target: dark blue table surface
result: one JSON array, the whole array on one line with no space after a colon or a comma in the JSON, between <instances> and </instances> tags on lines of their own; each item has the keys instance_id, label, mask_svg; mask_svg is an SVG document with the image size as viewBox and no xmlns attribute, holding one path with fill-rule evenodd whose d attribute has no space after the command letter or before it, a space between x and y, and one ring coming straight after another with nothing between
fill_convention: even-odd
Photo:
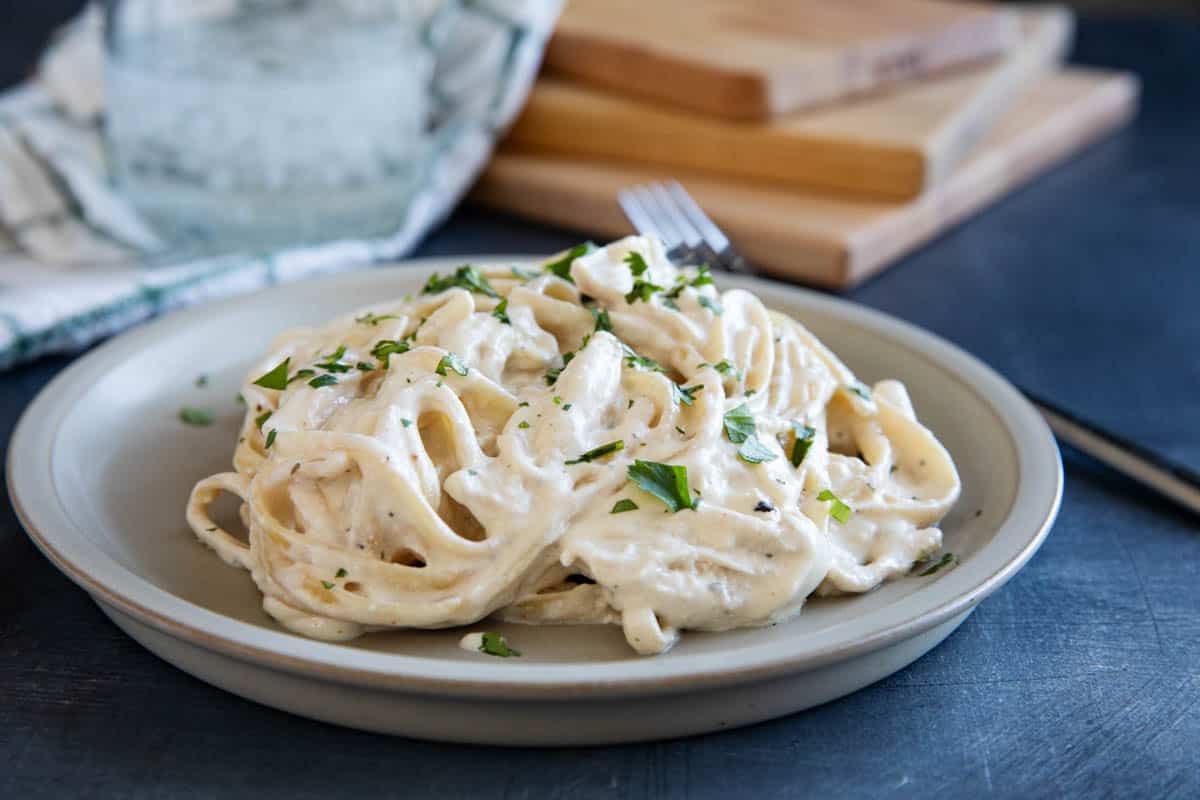
<instances>
[{"instance_id":1,"label":"dark blue table surface","mask_svg":"<svg viewBox=\"0 0 1200 800\"><path fill-rule=\"evenodd\" d=\"M943 645L894 676L847 698L784 719L714 735L636 746L542 751L459 746L381 737L316 723L249 703L191 678L141 649L108 622L86 596L33 550L6 500L0 506L0 797L129 796L212 797L274 793L317 798L352 796L562 798L888 796L1200 796L1200 523L1073 452L1065 451L1066 490L1060 518L1044 548L1014 580L986 602ZM1200 27L1194 20L1084 21L1075 60L1136 70L1144 79L1144 109L1135 125L1034 183L851 294L853 299L920 324L971 351L1016 381L1197 468L1200 464ZM549 251L575 243L580 235L466 209L429 238L418 254ZM5 449L15 420L37 391L72 359L53 358L0 375L0 439Z\"/></svg>"}]
</instances>

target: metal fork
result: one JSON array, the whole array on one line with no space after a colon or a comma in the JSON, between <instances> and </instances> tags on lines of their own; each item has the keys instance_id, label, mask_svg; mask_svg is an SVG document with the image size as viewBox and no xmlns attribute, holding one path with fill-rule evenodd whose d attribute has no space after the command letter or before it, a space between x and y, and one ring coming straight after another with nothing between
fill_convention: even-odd
<instances>
[{"instance_id":1,"label":"metal fork","mask_svg":"<svg viewBox=\"0 0 1200 800\"><path fill-rule=\"evenodd\" d=\"M618 193L618 201L625 215L639 233L663 240L671 261L681 265L706 263L710 266L737 273L754 274L755 270L736 250L728 238L678 182L668 181L627 188ZM1058 439L1196 514L1200 514L1200 474L1066 411L1022 389L1023 394L1038 410Z\"/></svg>"}]
</instances>

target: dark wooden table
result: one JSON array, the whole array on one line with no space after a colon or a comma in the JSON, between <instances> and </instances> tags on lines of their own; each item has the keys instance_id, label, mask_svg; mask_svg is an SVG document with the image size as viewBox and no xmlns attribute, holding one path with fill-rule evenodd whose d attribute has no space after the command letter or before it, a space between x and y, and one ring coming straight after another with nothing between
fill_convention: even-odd
<instances>
[{"instance_id":1,"label":"dark wooden table","mask_svg":"<svg viewBox=\"0 0 1200 800\"><path fill-rule=\"evenodd\" d=\"M1200 797L1200 522L1067 450L1067 486L1061 516L1045 547L1019 576L985 603L945 643L904 671L845 699L799 715L723 734L639 746L541 751L444 745L375 736L308 721L249 703L195 680L142 650L107 621L84 593L55 571L24 537L7 501L0 503L0 798L91 796L224 797L276 794L299 798L361 797L580 798L593 797L962 797ZM1012 378L1137 440L1200 468L1200 24L1180 20L1085 21L1080 32L1077 61L1135 69L1145 78L1145 107L1135 127L1092 149L852 294L854 299L920 324L967 348ZM549 251L576 242L578 235L464 209L429 239L419 254ZM53 358L0 375L0 444L34 394L71 359Z\"/></svg>"}]
</instances>

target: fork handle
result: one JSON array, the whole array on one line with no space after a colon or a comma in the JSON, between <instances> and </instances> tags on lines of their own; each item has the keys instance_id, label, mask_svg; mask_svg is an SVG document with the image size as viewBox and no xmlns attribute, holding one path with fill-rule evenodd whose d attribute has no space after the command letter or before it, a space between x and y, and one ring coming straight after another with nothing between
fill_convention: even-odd
<instances>
[{"instance_id":1,"label":"fork handle","mask_svg":"<svg viewBox=\"0 0 1200 800\"><path fill-rule=\"evenodd\" d=\"M1058 438L1129 478L1141 484L1200 516L1200 475L1187 467L1173 462L1137 443L1111 433L1089 423L1025 390L1021 390L1039 411Z\"/></svg>"}]
</instances>

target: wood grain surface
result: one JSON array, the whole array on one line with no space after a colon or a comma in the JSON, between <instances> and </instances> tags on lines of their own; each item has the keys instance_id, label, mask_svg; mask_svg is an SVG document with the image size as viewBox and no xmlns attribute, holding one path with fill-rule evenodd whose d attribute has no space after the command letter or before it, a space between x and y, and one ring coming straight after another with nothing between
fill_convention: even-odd
<instances>
[{"instance_id":1,"label":"wood grain surface","mask_svg":"<svg viewBox=\"0 0 1200 800\"><path fill-rule=\"evenodd\" d=\"M1011 52L982 66L961 69L856 100L755 122L737 121L675 109L660 102L643 100L545 76L536 84L523 111L503 143L508 152L631 161L708 172L742 178L907 200L944 179L1025 89L1066 56L1074 19L1065 7L1053 6L1021 11L1022 41Z\"/></svg>"},{"instance_id":2,"label":"wood grain surface","mask_svg":"<svg viewBox=\"0 0 1200 800\"><path fill-rule=\"evenodd\" d=\"M735 118L760 118L867 91L998 53L1020 39L1016 15L998 5L938 0L856 0L850 4L814 0L653 0L569 0L546 53L548 68L581 81L629 92L710 114Z\"/></svg>"},{"instance_id":3,"label":"wood grain surface","mask_svg":"<svg viewBox=\"0 0 1200 800\"><path fill-rule=\"evenodd\" d=\"M1127 121L1136 109L1138 83L1130 74L1071 69L1042 81L1023 96L972 156L943 182L912 202L901 204L831 196L721 178L710 174L596 160L574 160L506 153L493 159L471 196L485 206L610 237L628 233L631 228L616 202L621 188L676 177L755 265L775 276L833 288L853 286L1064 158Z\"/></svg>"}]
</instances>

